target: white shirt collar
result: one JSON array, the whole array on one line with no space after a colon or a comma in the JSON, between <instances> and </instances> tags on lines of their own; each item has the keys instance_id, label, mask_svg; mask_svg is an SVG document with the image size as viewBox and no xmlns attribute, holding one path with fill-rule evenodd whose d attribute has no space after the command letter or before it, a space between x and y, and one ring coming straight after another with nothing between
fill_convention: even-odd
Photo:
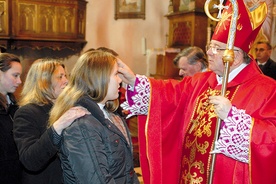
<instances>
[{"instance_id":1,"label":"white shirt collar","mask_svg":"<svg viewBox=\"0 0 276 184\"><path fill-rule=\"evenodd\" d=\"M97 103L101 110L103 110L103 109L105 105L103 104Z\"/></svg>"},{"instance_id":2,"label":"white shirt collar","mask_svg":"<svg viewBox=\"0 0 276 184\"><path fill-rule=\"evenodd\" d=\"M10 104L12 103L9 96L10 95L6 95L7 103Z\"/></svg>"},{"instance_id":3,"label":"white shirt collar","mask_svg":"<svg viewBox=\"0 0 276 184\"><path fill-rule=\"evenodd\" d=\"M233 70L229 73L228 82L228 83L234 79L248 64L242 63L241 65ZM218 83L218 84L222 84L222 79L223 77L216 75L216 76Z\"/></svg>"},{"instance_id":4,"label":"white shirt collar","mask_svg":"<svg viewBox=\"0 0 276 184\"><path fill-rule=\"evenodd\" d=\"M265 62L261 63L258 61L257 60L258 65L265 65L267 63Z\"/></svg>"},{"instance_id":5,"label":"white shirt collar","mask_svg":"<svg viewBox=\"0 0 276 184\"><path fill-rule=\"evenodd\" d=\"M103 104L97 103L100 108L102 111L106 119L108 119L108 116L106 110L104 108L105 105Z\"/></svg>"}]
</instances>

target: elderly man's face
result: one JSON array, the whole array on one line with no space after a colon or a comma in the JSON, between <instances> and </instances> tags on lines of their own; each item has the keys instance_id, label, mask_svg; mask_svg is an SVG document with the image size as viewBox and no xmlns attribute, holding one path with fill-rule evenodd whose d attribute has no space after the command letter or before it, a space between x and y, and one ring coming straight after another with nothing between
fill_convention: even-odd
<instances>
[{"instance_id":1,"label":"elderly man's face","mask_svg":"<svg viewBox=\"0 0 276 184\"><path fill-rule=\"evenodd\" d=\"M212 40L208 46L206 47L208 59L209 67L209 69L216 73L217 75L222 76L223 76L224 72L224 68L225 68L223 60L223 55L227 45L224 43L218 41ZM243 51L237 47L235 47L233 48L234 52L234 60L231 64L230 67L230 72L241 65L244 61Z\"/></svg>"},{"instance_id":2,"label":"elderly man's face","mask_svg":"<svg viewBox=\"0 0 276 184\"><path fill-rule=\"evenodd\" d=\"M195 64L191 64L188 62L188 58L185 56L184 56L180 58L178 62L179 74L179 76L183 77L188 76L192 76L197 73L200 72L201 72L201 66L200 62L196 62Z\"/></svg>"},{"instance_id":3,"label":"elderly man's face","mask_svg":"<svg viewBox=\"0 0 276 184\"><path fill-rule=\"evenodd\" d=\"M222 58L224 51L226 48L226 44L224 43L213 40L210 43L209 47L207 49L209 50L206 50L208 58L209 68L211 70L217 74L218 75L222 76L224 71L224 66Z\"/></svg>"}]
</instances>

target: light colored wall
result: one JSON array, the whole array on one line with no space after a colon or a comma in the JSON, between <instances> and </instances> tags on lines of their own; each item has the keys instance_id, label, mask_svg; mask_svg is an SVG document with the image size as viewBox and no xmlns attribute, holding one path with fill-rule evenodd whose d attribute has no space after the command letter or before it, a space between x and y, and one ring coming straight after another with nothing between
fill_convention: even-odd
<instances>
[{"instance_id":1,"label":"light colored wall","mask_svg":"<svg viewBox=\"0 0 276 184\"><path fill-rule=\"evenodd\" d=\"M169 22L165 15L168 9L169 0L146 0L146 19L114 19L115 9L115 0L87 0L87 11L86 34L87 43L84 49L84 51L90 48L97 48L101 46L109 47L117 52L122 60L136 73L145 75L147 71L146 56L142 54L142 38L145 37L148 49L165 47L166 43L166 38L165 36L169 29ZM72 68L78 56L73 56L65 62L69 70Z\"/></svg>"}]
</instances>

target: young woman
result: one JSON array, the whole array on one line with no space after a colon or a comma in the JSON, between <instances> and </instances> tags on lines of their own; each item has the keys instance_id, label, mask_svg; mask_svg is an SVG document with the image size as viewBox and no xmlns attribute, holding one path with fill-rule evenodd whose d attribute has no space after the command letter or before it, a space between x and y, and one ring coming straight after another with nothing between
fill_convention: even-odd
<instances>
[{"instance_id":1,"label":"young woman","mask_svg":"<svg viewBox=\"0 0 276 184\"><path fill-rule=\"evenodd\" d=\"M114 113L117 108L119 103L114 103L118 98L118 91L120 86L121 80L118 75L117 58L108 52L97 50L85 52L79 59L72 70L70 80L68 85L58 98L51 112L50 119L50 126L67 110L71 107L79 105L84 107L90 111L91 115L83 117L77 120L69 127L64 130L63 135L63 139L61 145L61 159L65 183L91 183L96 184L111 183L130 184L139 182L133 166L132 147L131 138L126 124L123 119L119 115Z\"/></svg>"},{"instance_id":2,"label":"young woman","mask_svg":"<svg viewBox=\"0 0 276 184\"><path fill-rule=\"evenodd\" d=\"M57 155L62 130L69 125L76 119L88 113L84 108L76 107L70 109L62 116L54 122L52 126L48 127L49 112L57 97L68 83L65 70L64 65L54 59L41 59L34 62L30 68L24 84L19 103L20 107L15 114L14 123L14 138L19 151L20 160L24 166L23 183L30 184L40 183L59 184L63 183L62 178L62 173L60 161Z\"/></svg>"},{"instance_id":3,"label":"young woman","mask_svg":"<svg viewBox=\"0 0 276 184\"><path fill-rule=\"evenodd\" d=\"M0 183L19 184L21 183L21 168L20 164L17 149L13 137L12 128L13 130L13 120L14 114L18 107L15 98L13 94L17 88L21 83L20 76L22 72L22 67L20 61L18 57L12 54L6 53L0 53Z\"/></svg>"}]
</instances>

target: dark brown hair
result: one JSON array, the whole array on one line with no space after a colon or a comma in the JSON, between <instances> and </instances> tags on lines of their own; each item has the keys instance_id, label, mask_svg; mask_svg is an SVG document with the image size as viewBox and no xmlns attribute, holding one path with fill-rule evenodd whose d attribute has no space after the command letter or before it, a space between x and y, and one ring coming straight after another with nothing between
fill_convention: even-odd
<instances>
[{"instance_id":1,"label":"dark brown hair","mask_svg":"<svg viewBox=\"0 0 276 184\"><path fill-rule=\"evenodd\" d=\"M12 62L16 62L20 63L20 59L15 55L8 53L0 53L0 69L2 72L6 72L7 71L11 68L11 64ZM6 97L2 94L0 92L0 103L1 107L0 108L4 107L6 110L8 106L7 102L8 104ZM16 102L15 98L13 94L8 94L10 98L11 102L15 104Z\"/></svg>"}]
</instances>

